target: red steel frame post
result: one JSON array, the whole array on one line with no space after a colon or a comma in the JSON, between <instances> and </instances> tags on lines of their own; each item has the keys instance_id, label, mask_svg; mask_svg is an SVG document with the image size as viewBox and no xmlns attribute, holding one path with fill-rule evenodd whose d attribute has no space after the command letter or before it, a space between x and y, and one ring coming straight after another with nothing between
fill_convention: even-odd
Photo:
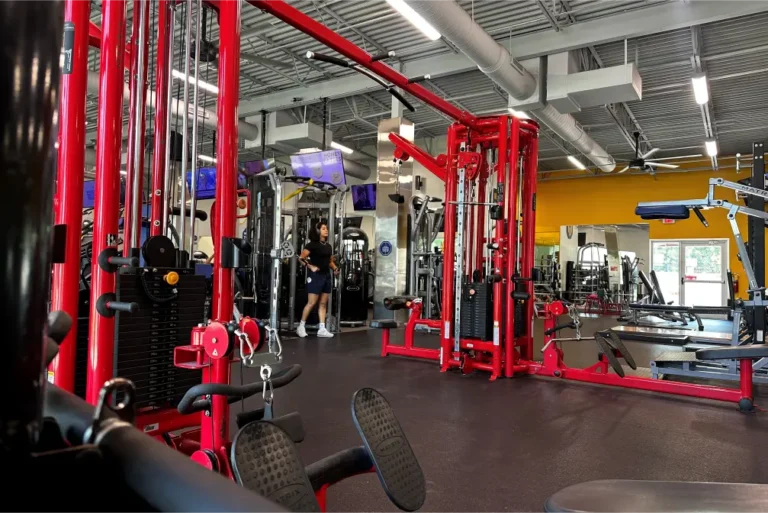
<instances>
[{"instance_id":1,"label":"red steel frame post","mask_svg":"<svg viewBox=\"0 0 768 513\"><path fill-rule=\"evenodd\" d=\"M523 344L522 357L529 360L533 360L533 330L534 308L534 295L532 278L533 274L535 239L535 222L537 174L538 140L533 134L529 139L524 155L523 190L523 200L522 204L523 220L521 276L529 279L524 282L529 298L526 302L526 310L524 318L529 324L526 328L525 340Z\"/></svg>"},{"instance_id":2,"label":"red steel frame post","mask_svg":"<svg viewBox=\"0 0 768 513\"><path fill-rule=\"evenodd\" d=\"M171 43L170 23L171 19L171 1L161 0L159 4L156 67L155 75L156 79L155 97L154 146L152 177L151 214L150 236L165 235L162 231L163 221L166 169L165 170L166 140L168 127L167 112L169 107L166 102L169 85L168 80L168 69L170 65L168 61L168 49Z\"/></svg>"},{"instance_id":3,"label":"red steel frame post","mask_svg":"<svg viewBox=\"0 0 768 513\"><path fill-rule=\"evenodd\" d=\"M92 277L90 306L89 355L86 400L92 404L97 403L101 387L113 374L114 332L115 326L114 317L102 315L96 307L103 295L115 292L116 273L105 271L98 264L99 257L107 248L116 248L118 228L118 210L119 202L123 99L124 84L123 79L123 49L125 37L126 0L104 0L102 10L102 51L100 57L100 73L97 136Z\"/></svg>"},{"instance_id":4,"label":"red steel frame post","mask_svg":"<svg viewBox=\"0 0 768 513\"><path fill-rule=\"evenodd\" d=\"M454 269L455 247L456 215L457 183L457 175L456 165L459 133L467 129L458 123L454 123L448 128L447 145L447 154L445 192L443 284L442 304L441 353L441 371L444 372L448 370L452 356L453 345L452 341L453 335L454 298Z\"/></svg>"},{"instance_id":5,"label":"red steel frame post","mask_svg":"<svg viewBox=\"0 0 768 513\"><path fill-rule=\"evenodd\" d=\"M134 233L140 233L141 227L141 211L143 184L146 108L140 112L136 111L137 95L141 95L143 101L147 95L147 82L149 27L149 0L134 0L132 32L131 42L132 48L129 75L130 102L129 113L126 187L124 217L123 237L124 241L123 252L125 256L130 256L136 248L132 247L131 241L135 238ZM140 10L143 14L143 20L145 39L143 48L139 48L139 28L138 23ZM144 65L139 77L138 63L140 50L143 54ZM132 184L134 179L138 180L139 197L134 197ZM139 202L138 219L133 219L133 206L135 202ZM139 169L135 166L134 156L137 146L139 150ZM140 127L138 140L136 139L135 124L138 120ZM139 104L144 105L142 100Z\"/></svg>"},{"instance_id":6,"label":"red steel frame post","mask_svg":"<svg viewBox=\"0 0 768 513\"><path fill-rule=\"evenodd\" d=\"M501 281L495 281L493 288L493 342L494 346L492 363L493 369L491 381L502 375L502 359L501 332L503 321L504 304L513 301L505 293L506 288ZM506 173L508 168L509 116L499 116L498 131L498 145L497 190L504 190L507 179ZM493 256L493 272L503 275L503 260L505 248L504 237L504 220L496 220L494 234L494 242L497 246ZM499 208L503 211L505 198L498 197ZM510 359L509 354L505 358Z\"/></svg>"},{"instance_id":7,"label":"red steel frame post","mask_svg":"<svg viewBox=\"0 0 768 513\"><path fill-rule=\"evenodd\" d=\"M505 275L507 288L507 294L505 308L505 335L504 339L505 349L504 375L508 378L513 377L515 360L514 314L515 302L510 295L515 289L514 275L517 261L517 239L519 232L517 223L518 191L519 187L518 180L518 167L520 132L520 123L516 117L512 117L509 135L510 141L507 159L507 168L505 172L508 177L505 190L506 212L505 217L507 221L506 248L506 271Z\"/></svg>"},{"instance_id":8,"label":"red steel frame post","mask_svg":"<svg viewBox=\"0 0 768 513\"><path fill-rule=\"evenodd\" d=\"M220 41L218 85L219 89L217 114L218 118L216 202L215 209L218 240L217 247L221 248L221 239L235 236L236 210L236 194L238 163L238 120L241 5L239 1L224 1L219 4ZM224 446L229 436L229 405L225 396L213 395L212 400L211 422L202 422L201 447L214 447L219 458L226 461L228 455ZM229 323L233 317L234 295L234 275L232 269L223 267L221 257L214 260L212 309L214 320L223 323ZM230 383L230 357L212 360L212 366L204 370L204 382Z\"/></svg>"},{"instance_id":9,"label":"red steel frame post","mask_svg":"<svg viewBox=\"0 0 768 513\"><path fill-rule=\"evenodd\" d=\"M65 23L73 24L73 42L70 55L64 57L71 59L68 73L62 73L61 83L60 121L58 160L56 224L66 224L65 262L54 265L52 289L52 311L63 310L73 319L73 324L60 347L58 355L51 365L54 383L61 388L70 392L74 391L80 271L80 232L82 221L83 175L85 164L85 119L88 66L88 32L90 9L90 2L78 0L65 0Z\"/></svg>"}]
</instances>

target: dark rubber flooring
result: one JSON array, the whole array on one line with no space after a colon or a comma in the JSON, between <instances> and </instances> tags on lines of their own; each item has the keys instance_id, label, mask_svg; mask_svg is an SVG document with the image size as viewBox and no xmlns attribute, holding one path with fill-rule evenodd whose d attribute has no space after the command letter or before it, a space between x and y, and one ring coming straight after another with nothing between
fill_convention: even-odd
<instances>
[{"instance_id":1,"label":"dark rubber flooring","mask_svg":"<svg viewBox=\"0 0 768 513\"><path fill-rule=\"evenodd\" d=\"M743 415L734 405L532 377L488 382L485 372L469 376L439 373L436 363L395 357L381 358L378 330L345 333L330 339L284 339L285 363L301 363L304 372L293 384L276 392L275 412L300 411L308 436L298 448L305 464L347 447L361 443L351 419L350 404L353 392L368 385L381 391L391 403L420 462L427 481L427 497L423 511L541 511L547 497L565 486L587 480L612 478L719 481L768 483L768 418L762 413ZM328 509L338 511L397 511L384 494L374 474L352 478L328 490ZM594 362L596 351L592 343L567 344L565 358L575 365ZM670 348L657 349L644 343L631 345L639 365L646 366L650 354ZM584 333L613 324L613 320L587 320ZM417 335L417 344L434 345L436 336ZM244 372L245 381L259 380L257 368ZM233 366L233 382L239 382L239 367ZM403 332L393 333L393 342L400 340ZM240 403L232 404L233 414L240 410ZM259 404L253 397L245 407Z\"/></svg>"}]
</instances>

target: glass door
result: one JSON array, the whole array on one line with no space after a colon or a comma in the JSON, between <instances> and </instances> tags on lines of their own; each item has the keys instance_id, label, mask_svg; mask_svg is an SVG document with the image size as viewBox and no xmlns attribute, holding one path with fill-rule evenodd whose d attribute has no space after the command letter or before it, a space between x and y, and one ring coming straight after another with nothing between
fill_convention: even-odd
<instances>
[{"instance_id":1,"label":"glass door","mask_svg":"<svg viewBox=\"0 0 768 513\"><path fill-rule=\"evenodd\" d=\"M683 266L681 284L682 304L686 306L726 306L727 302L726 255L725 241L682 241L681 246L683 259L681 263Z\"/></svg>"},{"instance_id":2,"label":"glass door","mask_svg":"<svg viewBox=\"0 0 768 513\"><path fill-rule=\"evenodd\" d=\"M680 305L680 291L681 287L680 282L681 278L680 269L680 242L676 241L652 241L651 264L651 268L656 274L665 301L674 305Z\"/></svg>"}]
</instances>

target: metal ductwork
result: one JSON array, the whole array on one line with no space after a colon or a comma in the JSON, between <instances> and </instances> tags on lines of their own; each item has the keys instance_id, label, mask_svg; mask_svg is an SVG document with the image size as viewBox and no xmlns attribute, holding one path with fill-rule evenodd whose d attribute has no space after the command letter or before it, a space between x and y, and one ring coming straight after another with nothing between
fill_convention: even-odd
<instances>
[{"instance_id":1,"label":"metal ductwork","mask_svg":"<svg viewBox=\"0 0 768 513\"><path fill-rule=\"evenodd\" d=\"M509 94L519 100L530 97L536 90L536 77L529 72L471 18L469 14L454 0L435 1L431 0L405 0L411 7L452 43L477 64L478 68ZM571 115L559 113L551 104L533 112L540 121L582 153L600 169L606 173L615 170L615 160L593 139L589 136Z\"/></svg>"},{"instance_id":2,"label":"metal ductwork","mask_svg":"<svg viewBox=\"0 0 768 513\"><path fill-rule=\"evenodd\" d=\"M198 106L198 122L209 130L217 130L217 116L215 112ZM259 137L259 127L241 120L238 123L238 133L240 139L251 140L257 140ZM99 73L96 71L88 71L87 89L89 94L98 96L99 88ZM178 99L172 99L170 109L173 116L179 118L183 117L185 110L183 101ZM146 103L149 108L155 109L155 92L148 89L147 94ZM130 96L128 84L125 84L124 89L124 101L128 103ZM193 120L195 111L190 109L189 119Z\"/></svg>"}]
</instances>

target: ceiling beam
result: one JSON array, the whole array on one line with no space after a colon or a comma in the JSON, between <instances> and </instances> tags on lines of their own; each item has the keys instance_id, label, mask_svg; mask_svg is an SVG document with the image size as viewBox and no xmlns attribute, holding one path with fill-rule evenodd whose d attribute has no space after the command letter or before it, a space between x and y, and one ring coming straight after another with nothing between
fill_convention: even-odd
<instances>
[{"instance_id":1,"label":"ceiling beam","mask_svg":"<svg viewBox=\"0 0 768 513\"><path fill-rule=\"evenodd\" d=\"M561 27L559 31L548 30L510 38L499 35L505 46L509 45L512 56L522 60L624 39L649 35L756 13L768 11L768 2L758 1L718 2L710 1L673 2L635 10L584 22L580 22ZM272 111L315 102L324 97L335 99L381 89L377 85L361 74L311 83L306 87L298 87L260 96L251 100L242 101L238 107L241 118L263 110ZM475 64L462 54L448 53L404 62L404 74L414 77L428 74L435 78L478 69Z\"/></svg>"}]
</instances>

